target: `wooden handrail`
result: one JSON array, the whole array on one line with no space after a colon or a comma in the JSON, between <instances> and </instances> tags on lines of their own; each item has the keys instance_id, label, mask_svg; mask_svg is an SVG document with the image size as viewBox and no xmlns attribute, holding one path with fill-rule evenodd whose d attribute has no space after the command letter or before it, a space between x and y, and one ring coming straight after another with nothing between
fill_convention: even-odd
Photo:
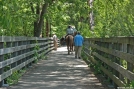
<instances>
[{"instance_id":1,"label":"wooden handrail","mask_svg":"<svg viewBox=\"0 0 134 89\"><path fill-rule=\"evenodd\" d=\"M13 72L21 69L25 67L28 67L34 62L32 61L39 60L42 55L44 55L44 56L52 50L54 49L53 45L53 41L51 37L49 38L45 38L29 37L24 37L22 36L18 37L2 36L0 38L0 86L4 85L3 84L3 81L8 77L13 74ZM36 52L38 55L38 59L35 55Z\"/></svg>"},{"instance_id":2,"label":"wooden handrail","mask_svg":"<svg viewBox=\"0 0 134 89\"><path fill-rule=\"evenodd\" d=\"M111 82L114 86L115 87L124 87L128 84L130 84L130 82L134 80L134 37L113 37L109 38L85 38L84 46L83 51L89 58L88 60L89 60L96 65L100 64L100 68L103 72L106 78L111 80Z\"/></svg>"}]
</instances>

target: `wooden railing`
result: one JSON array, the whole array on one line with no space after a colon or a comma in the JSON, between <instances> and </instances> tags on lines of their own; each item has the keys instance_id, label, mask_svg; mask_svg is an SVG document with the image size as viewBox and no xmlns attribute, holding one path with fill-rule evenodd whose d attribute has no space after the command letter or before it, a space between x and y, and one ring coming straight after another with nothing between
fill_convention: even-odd
<instances>
[{"instance_id":1,"label":"wooden railing","mask_svg":"<svg viewBox=\"0 0 134 89\"><path fill-rule=\"evenodd\" d=\"M2 86L4 82L4 80L8 77L14 73L12 72L19 70L23 68L28 67L34 62L32 61L38 60L43 56L44 56L52 50L53 50L53 43L52 38L45 38L29 37L13 37L1 36L0 39L0 86Z\"/></svg>"},{"instance_id":2,"label":"wooden railing","mask_svg":"<svg viewBox=\"0 0 134 89\"><path fill-rule=\"evenodd\" d=\"M90 61L96 65L101 69L102 73L102 74L105 78L109 80L109 82L117 88L118 87L124 87L131 83L133 80L134 82L134 37L116 37L114 38L89 38L85 39L84 45L84 49L83 50L86 55L88 58L89 59L85 61Z\"/></svg>"}]
</instances>

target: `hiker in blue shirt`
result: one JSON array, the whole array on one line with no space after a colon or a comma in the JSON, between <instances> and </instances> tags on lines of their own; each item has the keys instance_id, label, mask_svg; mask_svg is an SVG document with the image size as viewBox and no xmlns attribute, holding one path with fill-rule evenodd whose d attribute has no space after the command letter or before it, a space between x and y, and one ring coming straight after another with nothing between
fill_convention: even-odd
<instances>
[{"instance_id":1,"label":"hiker in blue shirt","mask_svg":"<svg viewBox=\"0 0 134 89\"><path fill-rule=\"evenodd\" d=\"M77 58L81 59L81 52L83 44L84 39L83 38L80 34L80 32L77 32L77 34L74 38L74 42L75 50L75 58Z\"/></svg>"}]
</instances>

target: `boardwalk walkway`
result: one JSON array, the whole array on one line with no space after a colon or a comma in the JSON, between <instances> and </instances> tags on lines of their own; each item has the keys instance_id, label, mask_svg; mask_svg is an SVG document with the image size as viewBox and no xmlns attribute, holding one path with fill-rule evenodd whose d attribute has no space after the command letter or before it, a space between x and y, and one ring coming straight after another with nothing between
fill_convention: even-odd
<instances>
[{"instance_id":1,"label":"boardwalk walkway","mask_svg":"<svg viewBox=\"0 0 134 89\"><path fill-rule=\"evenodd\" d=\"M67 56L67 52L66 47L59 47L57 51L53 51L48 55L47 60L41 60L35 65L25 74L19 79L18 84L16 84L2 89L109 89L105 87L104 87L95 76L88 67L85 62L81 59L76 59L74 58L74 54L68 55Z\"/></svg>"}]
</instances>

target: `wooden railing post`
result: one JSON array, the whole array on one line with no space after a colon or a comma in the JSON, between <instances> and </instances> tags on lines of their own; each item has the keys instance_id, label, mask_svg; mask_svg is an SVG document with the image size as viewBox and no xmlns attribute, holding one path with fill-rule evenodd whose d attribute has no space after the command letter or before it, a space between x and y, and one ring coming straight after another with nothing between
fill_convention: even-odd
<instances>
[{"instance_id":1,"label":"wooden railing post","mask_svg":"<svg viewBox=\"0 0 134 89\"><path fill-rule=\"evenodd\" d=\"M17 62L13 62L11 65L11 68L13 68L17 66ZM13 42L12 45L12 47L17 47L18 43L19 42ZM13 52L12 57L13 57L17 56L17 52Z\"/></svg>"},{"instance_id":2,"label":"wooden railing post","mask_svg":"<svg viewBox=\"0 0 134 89\"><path fill-rule=\"evenodd\" d=\"M26 53L30 52L31 51L29 47L27 46L33 43L27 38L27 43L26 41L27 44L26 49ZM28 56L27 55L26 60L30 59L30 56ZM26 65L26 67L27 69L30 65L30 63Z\"/></svg>"},{"instance_id":3,"label":"wooden railing post","mask_svg":"<svg viewBox=\"0 0 134 89\"><path fill-rule=\"evenodd\" d=\"M0 42L0 49L4 48L4 42ZM4 61L4 55L0 55L0 62ZM4 69L5 68L0 68L0 75L3 73ZM0 87L2 87L4 80L3 80L1 81L0 82Z\"/></svg>"},{"instance_id":4,"label":"wooden railing post","mask_svg":"<svg viewBox=\"0 0 134 89\"><path fill-rule=\"evenodd\" d=\"M133 51L134 47L134 46L128 44L127 47L127 49L128 53L129 53L134 55L134 49ZM134 69L133 71L134 67L134 64L133 64L129 62L127 62L127 70L132 71L134 74ZM130 82L130 80L128 78L127 81L128 85Z\"/></svg>"},{"instance_id":5,"label":"wooden railing post","mask_svg":"<svg viewBox=\"0 0 134 89\"><path fill-rule=\"evenodd\" d=\"M12 47L12 42L6 42L5 44L5 48L9 48ZM4 60L7 60L11 58L12 57L12 53L8 53L7 56L6 54ZM5 72L11 69L11 64L9 65L4 67L4 72ZM6 86L7 82L7 79L4 79L3 85Z\"/></svg>"}]
</instances>

